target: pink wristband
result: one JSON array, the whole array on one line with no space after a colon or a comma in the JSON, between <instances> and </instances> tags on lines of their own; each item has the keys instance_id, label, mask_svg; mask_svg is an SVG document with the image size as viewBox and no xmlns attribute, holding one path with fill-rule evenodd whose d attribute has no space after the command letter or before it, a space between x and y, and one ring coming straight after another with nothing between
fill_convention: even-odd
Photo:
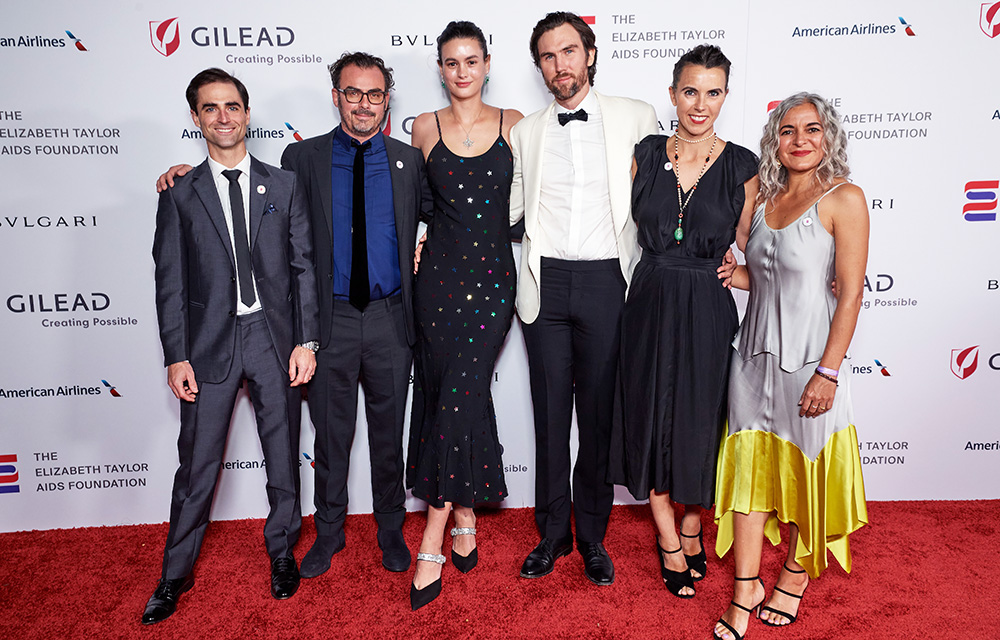
<instances>
[{"instance_id":1,"label":"pink wristband","mask_svg":"<svg viewBox=\"0 0 1000 640\"><path fill-rule=\"evenodd\" d=\"M828 368L821 366L817 366L816 371L831 376L835 378L839 376L839 371Z\"/></svg>"}]
</instances>

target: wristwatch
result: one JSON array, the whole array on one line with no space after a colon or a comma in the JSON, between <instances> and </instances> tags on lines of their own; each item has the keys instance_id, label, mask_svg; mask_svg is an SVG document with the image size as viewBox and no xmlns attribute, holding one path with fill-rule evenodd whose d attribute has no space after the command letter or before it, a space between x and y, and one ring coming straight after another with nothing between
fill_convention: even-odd
<instances>
[{"instance_id":1,"label":"wristwatch","mask_svg":"<svg viewBox=\"0 0 1000 640\"><path fill-rule=\"evenodd\" d=\"M299 346L305 348L315 353L318 351L320 346L318 341L309 341L296 346Z\"/></svg>"}]
</instances>

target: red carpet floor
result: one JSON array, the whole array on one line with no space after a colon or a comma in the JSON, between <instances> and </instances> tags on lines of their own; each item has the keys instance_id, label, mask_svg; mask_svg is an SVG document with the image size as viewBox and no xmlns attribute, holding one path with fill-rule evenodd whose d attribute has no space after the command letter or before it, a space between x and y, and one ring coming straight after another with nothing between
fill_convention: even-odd
<instances>
[{"instance_id":1,"label":"red carpet floor","mask_svg":"<svg viewBox=\"0 0 1000 640\"><path fill-rule=\"evenodd\" d=\"M729 601L733 560L713 558L714 525L705 526L705 541L710 550L709 573L692 601L672 598L659 579L648 507L615 507L606 543L617 568L616 584L600 588L585 580L581 557L576 553L558 561L553 575L531 581L517 578L520 563L537 541L531 510L517 509L481 513L479 523L480 565L467 576L446 564L442 597L416 613L409 610L408 591L412 573L392 574L381 568L372 516L349 516L346 549L335 556L330 572L306 582L293 599L279 603L269 596L269 570L258 520L220 522L210 525L197 569L195 589L182 596L177 614L152 628L139 624L140 614L158 578L166 524L0 534L0 639L159 638L710 638L712 625ZM853 536L854 572L848 576L835 564L808 588L797 624L777 630L752 620L747 640L818 638L1000 638L1000 501L971 502L876 502L869 505L871 524ZM766 544L762 577L770 590L779 570L783 554ZM416 550L424 521L423 514L409 514L404 532L412 550ZM296 553L301 558L316 534L309 517Z\"/></svg>"}]
</instances>

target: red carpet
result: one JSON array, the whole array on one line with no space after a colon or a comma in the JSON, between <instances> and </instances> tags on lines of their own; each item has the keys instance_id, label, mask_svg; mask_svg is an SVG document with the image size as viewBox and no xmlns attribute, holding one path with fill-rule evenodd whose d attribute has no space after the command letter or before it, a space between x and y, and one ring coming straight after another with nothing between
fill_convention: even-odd
<instances>
[{"instance_id":1,"label":"red carpet","mask_svg":"<svg viewBox=\"0 0 1000 640\"><path fill-rule=\"evenodd\" d=\"M183 596L175 616L153 627L143 627L138 619L159 575L166 524L0 534L0 639L129 638L561 638L710 638L713 624L729 602L732 559L713 559L714 525L705 526L705 541L710 550L709 573L692 601L672 598L659 579L648 507L615 507L606 544L616 565L616 584L600 588L586 581L578 553L559 560L552 575L531 581L517 578L520 563L537 541L531 510L513 509L480 514L480 565L467 576L446 564L442 597L416 613L409 611L408 591L412 573L392 574L381 568L372 516L349 516L346 549L335 556L331 570L319 578L305 581L294 599L278 603L269 596L269 570L258 520L212 523L197 567L195 588ZM1000 638L1000 584L996 567L1000 552L1000 501L954 502L870 502L871 524L853 536L854 572L849 576L835 565L809 587L797 624L776 630L752 620L747 640L818 638ZM770 590L784 557L766 543L762 576ZM409 514L404 531L415 554L424 521L423 514ZM296 553L301 558L316 534L309 517Z\"/></svg>"}]
</instances>

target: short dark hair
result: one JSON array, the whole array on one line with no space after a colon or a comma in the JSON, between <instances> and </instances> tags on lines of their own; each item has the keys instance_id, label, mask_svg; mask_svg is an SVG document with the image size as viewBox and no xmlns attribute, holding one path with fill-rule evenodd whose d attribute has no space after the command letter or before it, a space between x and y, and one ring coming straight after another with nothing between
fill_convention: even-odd
<instances>
[{"instance_id":1,"label":"short dark hair","mask_svg":"<svg viewBox=\"0 0 1000 640\"><path fill-rule=\"evenodd\" d=\"M551 12L539 21L534 27L530 40L530 48L533 61L536 67L540 69L540 55L538 49L538 42L543 34L564 24L569 24L576 30L580 37L585 51L594 51L595 56L593 64L588 67L588 81L593 86L596 73L597 55L596 36L588 24L576 14L568 12Z\"/></svg>"},{"instance_id":2,"label":"short dark hair","mask_svg":"<svg viewBox=\"0 0 1000 640\"><path fill-rule=\"evenodd\" d=\"M197 97L199 89L205 85L218 82L225 83L229 83L235 86L240 95L245 110L249 110L249 97L248 92L244 84L236 77L218 68L209 68L198 73L190 82L186 90L186 99L192 112L198 113Z\"/></svg>"},{"instance_id":3,"label":"short dark hair","mask_svg":"<svg viewBox=\"0 0 1000 640\"><path fill-rule=\"evenodd\" d=\"M340 89L339 83L343 69L349 66L353 65L363 69L377 68L382 73L385 85L384 89L387 93L393 88L394 84L392 68L387 67L383 59L366 52L345 52L338 60L328 66L334 88Z\"/></svg>"},{"instance_id":4,"label":"short dark hair","mask_svg":"<svg viewBox=\"0 0 1000 640\"><path fill-rule=\"evenodd\" d=\"M451 21L437 38L437 60L438 64L442 64L442 49L443 45L452 40L462 38L474 39L478 42L482 49L484 61L489 56L486 39L482 30L475 23L468 21Z\"/></svg>"},{"instance_id":5,"label":"short dark hair","mask_svg":"<svg viewBox=\"0 0 1000 640\"><path fill-rule=\"evenodd\" d=\"M672 87L677 90L682 72L685 67L693 65L702 66L708 69L721 68L725 75L725 89L728 90L728 85L731 63L729 59L725 56L720 48L714 45L703 44L697 46L680 57L676 63L673 70Z\"/></svg>"}]
</instances>

